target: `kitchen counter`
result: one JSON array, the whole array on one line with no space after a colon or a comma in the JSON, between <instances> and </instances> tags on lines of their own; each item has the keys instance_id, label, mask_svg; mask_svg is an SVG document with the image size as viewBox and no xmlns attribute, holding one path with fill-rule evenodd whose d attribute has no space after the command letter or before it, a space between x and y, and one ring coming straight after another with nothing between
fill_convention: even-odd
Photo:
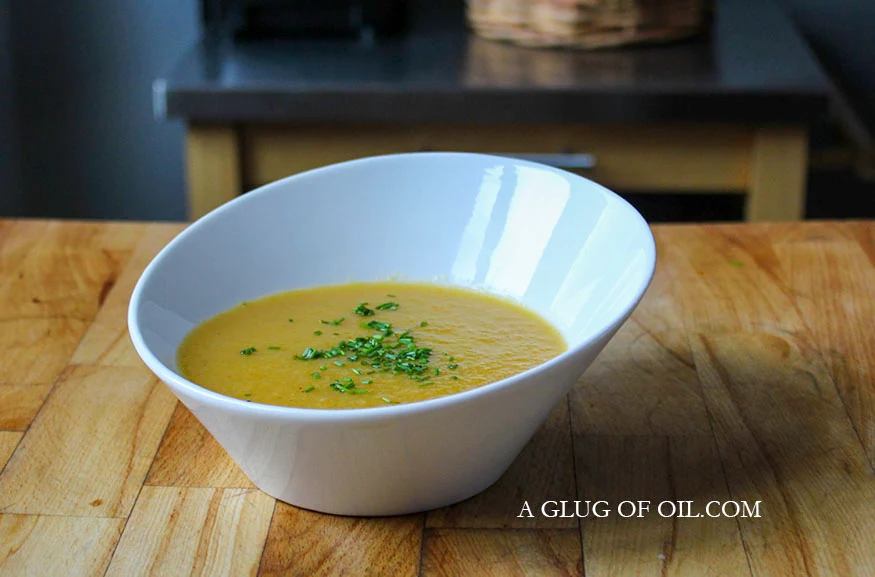
<instances>
[{"instance_id":1,"label":"kitchen counter","mask_svg":"<svg viewBox=\"0 0 875 577\"><path fill-rule=\"evenodd\" d=\"M490 124L732 122L793 124L810 122L824 113L831 84L787 17L771 1L719 0L711 36L674 44L593 52L527 49L477 38L464 29L461 2L418 3L410 31L405 37L367 42L334 39L233 42L208 37L185 54L154 86L156 116L203 122L275 121L301 123L461 123Z\"/></svg>"},{"instance_id":2,"label":"kitchen counter","mask_svg":"<svg viewBox=\"0 0 875 577\"><path fill-rule=\"evenodd\" d=\"M832 90L831 83L787 17L770 1L718 0L711 33L685 42L591 52L529 49L477 38L464 29L463 2L417 2L410 30L404 37L371 41L328 39L269 40L237 42L210 34L181 57L166 75L153 82L155 117L185 120L187 129L188 212L193 219L250 189L312 168L365 156L429 150L448 150L520 155L578 171L609 187L629 192L745 193L747 220L797 220L803 217L808 150L808 126L825 115Z\"/></svg>"},{"instance_id":3,"label":"kitchen counter","mask_svg":"<svg viewBox=\"0 0 875 577\"><path fill-rule=\"evenodd\" d=\"M875 335L871 330L875 299L875 222L654 226L659 256L655 279L638 309L495 486L468 501L429 513L389 518L346 518L313 513L280 503L255 489L207 432L138 359L126 334L126 307L135 282L152 256L183 228L176 224L33 221L0 221L0 345L0 574L71 575L207 574L314 575L377 573L396 575L522 574L801 575L859 575L875 573ZM574 501L606 501L594 509L602 516L575 517Z\"/></svg>"}]
</instances>

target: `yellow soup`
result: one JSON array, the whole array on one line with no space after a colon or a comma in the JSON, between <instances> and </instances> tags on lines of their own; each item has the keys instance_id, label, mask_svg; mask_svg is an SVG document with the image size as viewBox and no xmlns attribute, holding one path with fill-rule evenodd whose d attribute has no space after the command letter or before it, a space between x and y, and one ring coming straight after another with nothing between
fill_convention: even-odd
<instances>
[{"instance_id":1,"label":"yellow soup","mask_svg":"<svg viewBox=\"0 0 875 577\"><path fill-rule=\"evenodd\" d=\"M242 304L199 325L184 340L177 355L181 374L195 383L225 395L260 403L322 409L362 408L414 402L461 392L509 377L544 362L566 350L567 344L558 330L536 314L508 300L467 289L425 284L382 282L321 287L278 294Z\"/></svg>"}]
</instances>

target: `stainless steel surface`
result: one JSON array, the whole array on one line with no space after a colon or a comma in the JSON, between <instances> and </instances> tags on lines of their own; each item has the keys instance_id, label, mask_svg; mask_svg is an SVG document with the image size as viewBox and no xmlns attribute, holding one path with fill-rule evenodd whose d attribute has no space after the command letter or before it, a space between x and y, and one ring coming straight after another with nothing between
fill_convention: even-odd
<instances>
[{"instance_id":1,"label":"stainless steel surface","mask_svg":"<svg viewBox=\"0 0 875 577\"><path fill-rule=\"evenodd\" d=\"M499 153L499 155L527 160L565 169L586 170L594 169L597 164L597 159L595 155L586 153L558 153L554 154L542 153L523 153L517 154Z\"/></svg>"},{"instance_id":2,"label":"stainless steel surface","mask_svg":"<svg viewBox=\"0 0 875 577\"><path fill-rule=\"evenodd\" d=\"M474 37L465 30L461 2L422 2L410 32L402 38L363 42L332 40L265 41L242 43L205 39L180 59L168 74L155 82L155 116L181 118L191 121L351 122L553 123L575 122L600 123L693 122L697 121L803 123L824 113L832 85L786 15L769 0L718 0L712 36L675 44L590 52L522 48Z\"/></svg>"}]
</instances>

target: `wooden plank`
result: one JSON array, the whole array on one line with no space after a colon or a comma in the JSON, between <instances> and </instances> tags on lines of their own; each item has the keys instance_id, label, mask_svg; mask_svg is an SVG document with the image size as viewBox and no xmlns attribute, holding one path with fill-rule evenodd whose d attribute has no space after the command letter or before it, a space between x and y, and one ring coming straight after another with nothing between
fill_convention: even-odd
<instances>
[{"instance_id":1,"label":"wooden plank","mask_svg":"<svg viewBox=\"0 0 875 577\"><path fill-rule=\"evenodd\" d=\"M22 433L14 432L0 432L0 471L2 471L11 456L17 447L22 436Z\"/></svg>"},{"instance_id":2,"label":"wooden plank","mask_svg":"<svg viewBox=\"0 0 875 577\"><path fill-rule=\"evenodd\" d=\"M861 504L875 502L868 461L827 369L794 300L797 289L763 228L746 229L731 226L675 227L661 229L659 235L666 248L660 255L672 273L673 289L680 304L732 496L735 500L761 501L766 509L763 518L739 520L751 567L755 573L846 574L872 572L872 560L863 542L873 530L871 514L861 511ZM805 274L823 274L810 267Z\"/></svg>"},{"instance_id":3,"label":"wooden plank","mask_svg":"<svg viewBox=\"0 0 875 577\"><path fill-rule=\"evenodd\" d=\"M354 575L366 572L377 575L410 576L417 575L422 544L423 514L398 517L364 518L330 516L308 511L278 502L269 532L259 573L260 576L282 575L287 576Z\"/></svg>"},{"instance_id":4,"label":"wooden plank","mask_svg":"<svg viewBox=\"0 0 875 577\"><path fill-rule=\"evenodd\" d=\"M709 517L706 511L703 517L673 518L672 539L667 545L664 554L662 574L700 576L745 575L751 573L740 529L736 520L727 516ZM725 503L735 498L729 490L716 442L713 436L704 437L693 436L689 437L669 437L668 442L669 457L667 473L673 501L693 501L698 509L694 515L703 515L701 508L712 502Z\"/></svg>"},{"instance_id":5,"label":"wooden plank","mask_svg":"<svg viewBox=\"0 0 875 577\"><path fill-rule=\"evenodd\" d=\"M426 519L426 527L455 528L578 528L579 524L576 518L519 517L525 500L539 503L561 494L572 499L576 493L573 458L567 402L563 400L553 411L545 424L535 435L499 481L484 492L456 505L429 512Z\"/></svg>"},{"instance_id":6,"label":"wooden plank","mask_svg":"<svg viewBox=\"0 0 875 577\"><path fill-rule=\"evenodd\" d=\"M721 192L746 190L748 185L752 132L747 128L731 126L609 126L553 125L528 126L522 131L519 126L419 125L372 125L339 126L325 125L273 126L251 125L243 128L246 175L245 188L258 186L295 173L341 161L382 154L428 150L445 150L496 153L591 153L597 157L597 167L585 172L586 176L610 186L631 190Z\"/></svg>"},{"instance_id":7,"label":"wooden plank","mask_svg":"<svg viewBox=\"0 0 875 577\"><path fill-rule=\"evenodd\" d=\"M871 265L875 268L875 223L870 222L847 223L846 226L850 228L861 248L866 254Z\"/></svg>"},{"instance_id":8,"label":"wooden plank","mask_svg":"<svg viewBox=\"0 0 875 577\"><path fill-rule=\"evenodd\" d=\"M695 331L707 333L714 332L739 331L759 332L767 331L803 332L807 329L794 304L785 274L768 234L768 227L758 226L748 228L740 226L711 225L707 226L684 226L659 228L656 233L660 249L660 259L670 274L673 290L681 309L682 318L688 334Z\"/></svg>"},{"instance_id":9,"label":"wooden plank","mask_svg":"<svg viewBox=\"0 0 875 577\"><path fill-rule=\"evenodd\" d=\"M131 514L107 572L107 576L164 575L256 575L274 506L274 500L257 490L144 487Z\"/></svg>"},{"instance_id":10,"label":"wooden plank","mask_svg":"<svg viewBox=\"0 0 875 577\"><path fill-rule=\"evenodd\" d=\"M0 350L4 351L0 366L0 430L24 430L29 426L37 412L43 404L52 386L65 367L72 353L88 327L88 323L79 319L63 317L45 318L16 318L0 320Z\"/></svg>"},{"instance_id":11,"label":"wooden plank","mask_svg":"<svg viewBox=\"0 0 875 577\"><path fill-rule=\"evenodd\" d=\"M871 554L870 536L875 532L875 518L861 506L875 502L875 486L866 456L817 351L799 337L760 333L726 333L695 336L692 341L694 354L714 422L716 436L734 500L763 501L763 519L739 519L753 572L765 574L849 575L875 573L875 559Z\"/></svg>"},{"instance_id":12,"label":"wooden plank","mask_svg":"<svg viewBox=\"0 0 875 577\"><path fill-rule=\"evenodd\" d=\"M197 420L191 412L182 404L178 403L146 480L146 484L179 487L226 487L255 488L251 482L233 461L215 439Z\"/></svg>"},{"instance_id":13,"label":"wooden plank","mask_svg":"<svg viewBox=\"0 0 875 577\"><path fill-rule=\"evenodd\" d=\"M9 513L123 517L128 515L157 449L176 402L175 398L146 368L81 367L69 370L57 385L0 476L0 512Z\"/></svg>"},{"instance_id":14,"label":"wooden plank","mask_svg":"<svg viewBox=\"0 0 875 577\"><path fill-rule=\"evenodd\" d=\"M102 220L97 223L99 227L99 233L94 237L95 247L105 251L129 253L133 251L142 238L149 230L157 227L172 226L161 223L126 221L108 221ZM74 225L92 226L95 221L73 221Z\"/></svg>"},{"instance_id":15,"label":"wooden plank","mask_svg":"<svg viewBox=\"0 0 875 577\"><path fill-rule=\"evenodd\" d=\"M549 575L554 576L575 576L583 574L583 563L578 532L570 529L508 530L435 529L426 531L421 573L423 577L469 575L504 577Z\"/></svg>"},{"instance_id":16,"label":"wooden plank","mask_svg":"<svg viewBox=\"0 0 875 577\"><path fill-rule=\"evenodd\" d=\"M0 282L6 281L8 277L14 277L14 272L18 272L20 265L27 257L30 250L38 246L41 251L54 244L65 249L104 251L115 256L131 251L145 230L152 225L143 223L102 221L98 223L66 220L62 223L55 220L28 219L14 220L0 220ZM76 245L66 245L55 241L59 235L74 241Z\"/></svg>"},{"instance_id":17,"label":"wooden plank","mask_svg":"<svg viewBox=\"0 0 875 577\"><path fill-rule=\"evenodd\" d=\"M729 497L713 438L709 436L664 437L654 436L592 436L575 434L575 444L580 498L584 501L605 501L603 505L590 509L603 517L591 514L581 521L586 573L596 575L656 574L665 575L737 575L750 574L736 520L729 518L710 518L704 515L706 504L712 500L727 501ZM660 503L690 501L682 518L680 509L665 504L660 515ZM648 512L638 507L638 501L648 502Z\"/></svg>"},{"instance_id":18,"label":"wooden plank","mask_svg":"<svg viewBox=\"0 0 875 577\"><path fill-rule=\"evenodd\" d=\"M634 309L630 322L623 327L598 357L598 361L627 362L627 348L639 346L650 347L640 341L646 341L643 332L657 344L660 348L683 364L692 365L692 356L683 327L681 313L671 289L671 277L666 267L658 261L653 278L649 287L638 306ZM660 245L658 232L656 237L657 253L661 253L665 248Z\"/></svg>"},{"instance_id":19,"label":"wooden plank","mask_svg":"<svg viewBox=\"0 0 875 577\"><path fill-rule=\"evenodd\" d=\"M28 426L96 313L106 293L113 285L119 269L127 259L137 236L142 233L143 227L79 222L63 223L39 221L16 221L4 223L0 251L0 347L9 353L0 364L0 429L23 430ZM38 349L42 352L37 355L32 352Z\"/></svg>"},{"instance_id":20,"label":"wooden plank","mask_svg":"<svg viewBox=\"0 0 875 577\"><path fill-rule=\"evenodd\" d=\"M241 171L240 154L237 132L233 126L195 124L187 127L186 134L187 178L187 207L189 219L194 220L241 194Z\"/></svg>"},{"instance_id":21,"label":"wooden plank","mask_svg":"<svg viewBox=\"0 0 875 577\"><path fill-rule=\"evenodd\" d=\"M754 139L751 177L746 209L746 219L750 221L789 221L798 220L804 217L808 153L808 142L806 129L796 127L765 127L758 130Z\"/></svg>"},{"instance_id":22,"label":"wooden plank","mask_svg":"<svg viewBox=\"0 0 875 577\"><path fill-rule=\"evenodd\" d=\"M137 243L126 265L105 297L104 302L74 354L71 362L79 364L95 364L105 366L118 366L137 367L142 366L142 362L134 349L130 339L127 324L127 310L131 294L144 269L159 251L182 230L183 226L176 224L150 224Z\"/></svg>"},{"instance_id":23,"label":"wooden plank","mask_svg":"<svg viewBox=\"0 0 875 577\"><path fill-rule=\"evenodd\" d=\"M587 572L592 574L735 575L749 573L737 524L733 519L680 518L660 515L657 508L660 501L693 501L699 509L709 500L729 498L704 400L667 268L659 264L649 290L630 319L571 393L579 499L607 501L611 514L603 518L591 516L583 520L582 531ZM624 519L617 510L618 503L627 500L647 500L652 508L645 517Z\"/></svg>"},{"instance_id":24,"label":"wooden plank","mask_svg":"<svg viewBox=\"0 0 875 577\"><path fill-rule=\"evenodd\" d=\"M4 350L4 357L0 364L0 383L31 385L50 385L57 379L88 327L88 323L75 319L60 317L52 318L16 319L0 321L0 350ZM38 350L39 354L33 354Z\"/></svg>"},{"instance_id":25,"label":"wooden plank","mask_svg":"<svg viewBox=\"0 0 875 577\"><path fill-rule=\"evenodd\" d=\"M115 251L104 249L100 244L107 237L100 223L50 223L32 246L13 252L12 260L16 261L15 269L5 267L5 281L0 287L0 320L31 318L65 317L88 321L94 317L102 302L102 298L113 285L128 256L129 251ZM26 250L26 259L20 254Z\"/></svg>"},{"instance_id":26,"label":"wooden plank","mask_svg":"<svg viewBox=\"0 0 875 577\"><path fill-rule=\"evenodd\" d=\"M860 222L808 221L796 221L798 222L775 223L758 223L750 226L753 232L763 234L774 247L779 247L785 243L808 242L839 242L844 241L861 242L860 234L865 228L864 223Z\"/></svg>"},{"instance_id":27,"label":"wooden plank","mask_svg":"<svg viewBox=\"0 0 875 577\"><path fill-rule=\"evenodd\" d=\"M64 576L103 576L124 524L124 519L104 519L1 514L0 522L0 575Z\"/></svg>"},{"instance_id":28,"label":"wooden plank","mask_svg":"<svg viewBox=\"0 0 875 577\"><path fill-rule=\"evenodd\" d=\"M570 395L573 428L577 434L594 435L711 435L711 429L680 315L670 291L670 279L665 268L659 265L649 289L632 316L584 375Z\"/></svg>"},{"instance_id":29,"label":"wooden plank","mask_svg":"<svg viewBox=\"0 0 875 577\"><path fill-rule=\"evenodd\" d=\"M49 221L27 220L5 220L0 223L0 286L9 282L15 277L20 266L30 251L46 233L50 225Z\"/></svg>"},{"instance_id":30,"label":"wooden plank","mask_svg":"<svg viewBox=\"0 0 875 577\"><path fill-rule=\"evenodd\" d=\"M830 240L803 240L776 245L776 251L793 289L794 300L822 355L871 462L875 466L875 335L868 324L861 319L875 319L875 268L866 253L856 241Z\"/></svg>"}]
</instances>

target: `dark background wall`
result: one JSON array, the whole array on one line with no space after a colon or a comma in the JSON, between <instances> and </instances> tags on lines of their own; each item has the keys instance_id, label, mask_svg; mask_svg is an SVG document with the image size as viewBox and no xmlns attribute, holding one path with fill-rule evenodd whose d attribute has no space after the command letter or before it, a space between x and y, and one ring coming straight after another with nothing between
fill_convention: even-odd
<instances>
[{"instance_id":1,"label":"dark background wall","mask_svg":"<svg viewBox=\"0 0 875 577\"><path fill-rule=\"evenodd\" d=\"M0 215L24 215L93 218L184 219L183 131L180 123L156 123L151 115L151 82L199 36L198 0L82 0L72 3L49 0L0 0ZM875 0L778 0L795 19L832 75L849 96L871 129L875 129Z\"/></svg>"},{"instance_id":2,"label":"dark background wall","mask_svg":"<svg viewBox=\"0 0 875 577\"><path fill-rule=\"evenodd\" d=\"M870 133L875 131L875 0L778 0L801 30L828 72L855 106L857 112L867 124Z\"/></svg>"},{"instance_id":3,"label":"dark background wall","mask_svg":"<svg viewBox=\"0 0 875 577\"><path fill-rule=\"evenodd\" d=\"M199 36L197 0L79 0L73 3L50 0L1 0L11 49L3 52L11 58L11 86L3 79L4 99L14 99L14 118L0 118L4 134L14 133L18 170L4 167L3 187L18 185L20 194L3 192L3 198L22 197L18 202L7 200L0 209L43 216L70 217L161 219L184 219L183 190L183 132L180 124L158 124L152 119L151 81Z\"/></svg>"},{"instance_id":4,"label":"dark background wall","mask_svg":"<svg viewBox=\"0 0 875 577\"><path fill-rule=\"evenodd\" d=\"M0 0L0 214L17 214L23 212L23 199L18 177L19 159L18 132L16 126L16 115L12 89L13 83L11 26L8 0Z\"/></svg>"}]
</instances>

